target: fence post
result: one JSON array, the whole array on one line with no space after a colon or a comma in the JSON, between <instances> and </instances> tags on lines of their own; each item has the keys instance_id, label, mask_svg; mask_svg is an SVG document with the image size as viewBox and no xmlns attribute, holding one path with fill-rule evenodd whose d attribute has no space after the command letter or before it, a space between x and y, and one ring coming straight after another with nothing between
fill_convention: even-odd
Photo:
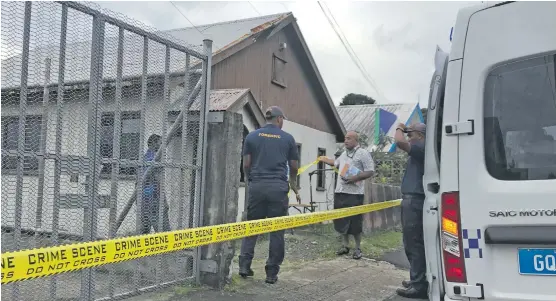
<instances>
[{"instance_id":1,"label":"fence post","mask_svg":"<svg viewBox=\"0 0 556 301\"><path fill-rule=\"evenodd\" d=\"M208 124L209 137L207 145L207 154L205 196L203 220L201 226L207 226L235 222L237 218L238 196L240 173L236 163L240 161L241 155L241 144L243 132L243 120L241 114L229 112L215 112L224 116L217 122L212 122ZM230 266L235 253L235 247L236 241L228 241L221 243L209 245L201 248L199 265L201 283L207 285L218 288L223 287L230 272Z\"/></svg>"},{"instance_id":2,"label":"fence post","mask_svg":"<svg viewBox=\"0 0 556 301\"><path fill-rule=\"evenodd\" d=\"M201 158L201 168L199 181L196 181L198 187L196 195L199 196L194 205L194 227L196 227L203 224L204 203L206 182L207 148L208 116L210 108L211 71L212 67L212 40L208 39L203 39L203 49L207 59L203 63L203 74L201 80L204 85L201 89L200 124L200 131L197 158ZM200 255L200 248L196 248L194 254L194 271L197 283L200 283L200 269L199 265ZM199 174L198 168L196 174Z\"/></svg>"},{"instance_id":3,"label":"fence post","mask_svg":"<svg viewBox=\"0 0 556 301\"><path fill-rule=\"evenodd\" d=\"M87 204L84 204L83 233L83 241L91 241L95 239L97 216L96 208L100 171L99 166L101 162L100 145L100 116L99 111L100 101L102 97L103 55L104 49L104 18L100 15L93 15L93 27L91 53L89 100L88 132L87 139L87 176L89 177L87 182ZM81 287L81 300L94 300L94 269L87 269L82 272Z\"/></svg>"}]
</instances>

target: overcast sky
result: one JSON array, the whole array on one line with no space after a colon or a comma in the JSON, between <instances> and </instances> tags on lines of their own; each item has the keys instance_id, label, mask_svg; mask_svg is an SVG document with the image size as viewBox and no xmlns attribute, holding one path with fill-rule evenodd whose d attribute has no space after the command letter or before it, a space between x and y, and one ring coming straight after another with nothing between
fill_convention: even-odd
<instances>
[{"instance_id":1,"label":"overcast sky","mask_svg":"<svg viewBox=\"0 0 556 301\"><path fill-rule=\"evenodd\" d=\"M359 93L368 95L376 99L380 103L396 103L415 102L419 98L422 107L426 106L431 75L433 71L433 60L436 44L447 51L450 47L449 34L454 25L458 9L479 3L466 2L326 2L348 40L369 74L373 78L384 97L380 97L374 89L365 81L332 29L322 12L317 2L262 2L252 1L248 2L174 2L194 25L198 25L254 17L289 11L293 12L307 42L334 102L338 103L346 93ZM170 3L160 2L97 2L100 6L126 15L161 30L192 26Z\"/></svg>"}]
</instances>

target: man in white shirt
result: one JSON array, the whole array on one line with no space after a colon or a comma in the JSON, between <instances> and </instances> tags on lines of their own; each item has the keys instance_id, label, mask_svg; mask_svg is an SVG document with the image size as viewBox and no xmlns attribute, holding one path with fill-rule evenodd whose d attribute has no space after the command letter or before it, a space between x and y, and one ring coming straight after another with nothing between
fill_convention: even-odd
<instances>
[{"instance_id":1,"label":"man in white shirt","mask_svg":"<svg viewBox=\"0 0 556 301\"><path fill-rule=\"evenodd\" d=\"M319 161L338 168L340 172L337 182L334 199L334 209L346 208L363 205L364 195L364 181L374 175L374 163L371 154L368 150L364 149L359 146L359 136L355 131L350 131L346 133L344 145L345 145L345 150L336 160L325 157L319 157ZM362 256L360 246L363 229L362 224L363 222L362 215L348 217L334 220L334 224L335 230L343 235L343 245L335 254L340 255L349 254L349 234L353 235L355 242L355 248L353 252L353 259L360 259ZM350 167L357 172L355 174L345 174L342 172Z\"/></svg>"}]
</instances>

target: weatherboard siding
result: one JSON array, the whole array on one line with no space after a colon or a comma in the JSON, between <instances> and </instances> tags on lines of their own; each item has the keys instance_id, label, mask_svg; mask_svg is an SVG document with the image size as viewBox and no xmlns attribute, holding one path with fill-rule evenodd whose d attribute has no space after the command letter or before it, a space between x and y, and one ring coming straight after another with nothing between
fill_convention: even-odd
<instances>
[{"instance_id":1,"label":"weatherboard siding","mask_svg":"<svg viewBox=\"0 0 556 301\"><path fill-rule=\"evenodd\" d=\"M334 117L323 110L320 99L324 99L324 94L317 89L318 83L307 58L298 40L294 37L293 28L289 25L268 39L264 36L258 38L258 41L213 66L212 73L212 89L241 88L250 88L256 100L262 103L263 110L270 105L279 105L284 111L290 121L328 133L334 133L332 125L327 121ZM287 61L284 77L286 82L286 89L271 82L272 73L273 53ZM279 50L280 44L285 42L287 47L284 51Z\"/></svg>"}]
</instances>

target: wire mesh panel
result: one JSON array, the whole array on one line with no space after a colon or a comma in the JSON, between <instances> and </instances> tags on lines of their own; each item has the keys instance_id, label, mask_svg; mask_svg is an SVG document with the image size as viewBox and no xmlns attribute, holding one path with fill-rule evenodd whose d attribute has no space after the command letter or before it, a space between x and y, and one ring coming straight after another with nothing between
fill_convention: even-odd
<instances>
[{"instance_id":1,"label":"wire mesh panel","mask_svg":"<svg viewBox=\"0 0 556 301\"><path fill-rule=\"evenodd\" d=\"M206 72L211 52L210 46L192 46L154 31L137 22L87 4L71 2L3 2L2 9L2 252L197 227L201 218L203 162L206 137L207 90L210 86ZM2 285L2 300L109 300L122 298L182 281L193 280L198 275L195 249L155 256L32 280Z\"/></svg>"}]
</instances>

